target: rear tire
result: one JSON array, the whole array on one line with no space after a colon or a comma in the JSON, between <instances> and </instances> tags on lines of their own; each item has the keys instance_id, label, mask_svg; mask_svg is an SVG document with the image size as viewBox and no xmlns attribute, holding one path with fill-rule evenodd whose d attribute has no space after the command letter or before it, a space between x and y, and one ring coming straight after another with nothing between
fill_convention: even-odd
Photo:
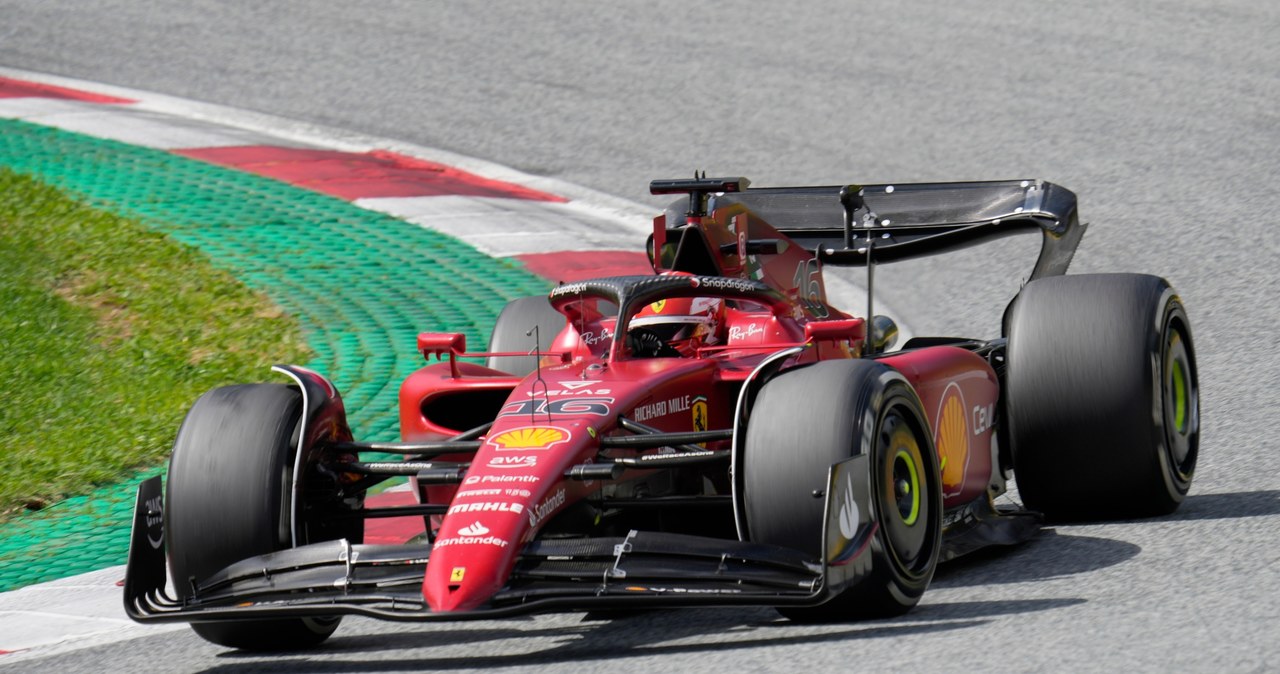
<instances>
[{"instance_id":1,"label":"rear tire","mask_svg":"<svg viewBox=\"0 0 1280 674\"><path fill-rule=\"evenodd\" d=\"M1006 384L1008 432L1018 489L1026 506L1058 521L1121 519L1168 514L1179 506L1190 488L1198 453L1199 427L1199 389L1189 321L1178 296L1164 279L1138 273L1050 277L1029 283L1011 305L1007 322L1008 352Z\"/></svg>"},{"instance_id":2,"label":"rear tire","mask_svg":"<svg viewBox=\"0 0 1280 674\"><path fill-rule=\"evenodd\" d=\"M303 398L294 387L272 384L226 386L208 392L194 403L178 433L168 471L165 517L170 567L178 596L184 599L192 595L191 582L206 578L234 562L290 547L291 481ZM228 647L253 650L291 650L315 646L329 637L339 625L340 617L328 617L192 623L194 631L209 642Z\"/></svg>"},{"instance_id":3,"label":"rear tire","mask_svg":"<svg viewBox=\"0 0 1280 674\"><path fill-rule=\"evenodd\" d=\"M824 500L830 466L858 454L870 454L872 504L867 504L880 526L871 543L872 569L870 576L820 606L778 608L783 615L799 622L881 618L902 615L917 604L932 578L940 553L942 504L941 483L937 457L918 397L901 374L882 364L862 359L824 362L782 374L762 387L752 410L745 437L743 490L749 540L794 548L820 558L822 551Z\"/></svg>"},{"instance_id":4,"label":"rear tire","mask_svg":"<svg viewBox=\"0 0 1280 674\"><path fill-rule=\"evenodd\" d=\"M534 344L534 334L540 335L538 347L544 352L548 351L552 342L565 326L566 322L564 315L554 309L545 296L534 296L515 299L507 304L497 318L488 346L490 352L532 351ZM536 356L494 356L487 359L487 367L521 377L525 377L536 369L537 361ZM535 325L538 329L537 333L532 332Z\"/></svg>"}]
</instances>

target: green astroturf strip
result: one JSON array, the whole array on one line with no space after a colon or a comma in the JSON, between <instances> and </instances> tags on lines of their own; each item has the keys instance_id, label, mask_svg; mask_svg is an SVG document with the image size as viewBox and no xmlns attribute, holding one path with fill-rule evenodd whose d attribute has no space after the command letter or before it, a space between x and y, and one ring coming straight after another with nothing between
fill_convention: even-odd
<instances>
[{"instance_id":1,"label":"green astroturf strip","mask_svg":"<svg viewBox=\"0 0 1280 674\"><path fill-rule=\"evenodd\" d=\"M397 393L401 379L424 364L416 349L416 334L423 331L463 331L471 344L485 344L494 318L508 299L547 292L549 284L515 264L490 258L454 239L344 201L264 178L153 150L16 121L0 120L0 164L66 191L94 205L135 219L207 254L214 264L230 271L248 285L262 291L299 320L316 357L306 365L328 375L342 392L356 438L378 441L395 440L398 434ZM144 471L123 482L9 521L0 526L0 591L125 562L135 482L150 473ZM275 381L273 373L263 372L263 381Z\"/></svg>"}]
</instances>

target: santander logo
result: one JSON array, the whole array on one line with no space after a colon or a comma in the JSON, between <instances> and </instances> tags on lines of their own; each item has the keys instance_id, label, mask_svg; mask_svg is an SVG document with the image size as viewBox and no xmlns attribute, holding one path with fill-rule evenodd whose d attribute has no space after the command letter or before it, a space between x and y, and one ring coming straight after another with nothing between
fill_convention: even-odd
<instances>
[{"instance_id":1,"label":"santander logo","mask_svg":"<svg viewBox=\"0 0 1280 674\"><path fill-rule=\"evenodd\" d=\"M466 536L482 536L489 533L490 530L477 521L472 524L459 530L459 534Z\"/></svg>"}]
</instances>

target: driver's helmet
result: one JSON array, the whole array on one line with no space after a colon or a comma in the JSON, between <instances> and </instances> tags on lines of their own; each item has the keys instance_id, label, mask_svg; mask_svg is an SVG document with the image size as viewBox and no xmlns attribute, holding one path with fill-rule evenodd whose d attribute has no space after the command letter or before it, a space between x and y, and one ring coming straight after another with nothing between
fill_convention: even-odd
<instances>
[{"instance_id":1,"label":"driver's helmet","mask_svg":"<svg viewBox=\"0 0 1280 674\"><path fill-rule=\"evenodd\" d=\"M651 332L683 356L693 356L699 347L716 345L721 342L725 316L724 301L714 297L667 298L648 305L636 314L629 324L629 329L642 328Z\"/></svg>"}]
</instances>

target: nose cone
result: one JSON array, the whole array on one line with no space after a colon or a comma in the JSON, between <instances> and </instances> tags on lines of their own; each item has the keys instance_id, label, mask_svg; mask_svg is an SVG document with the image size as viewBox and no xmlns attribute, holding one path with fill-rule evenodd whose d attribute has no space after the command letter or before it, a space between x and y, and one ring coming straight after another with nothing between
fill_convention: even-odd
<instances>
[{"instance_id":1,"label":"nose cone","mask_svg":"<svg viewBox=\"0 0 1280 674\"><path fill-rule=\"evenodd\" d=\"M433 612L467 611L480 608L505 586L523 546L552 515L582 497L587 483L567 483L563 476L569 468L593 457L598 452L596 425L609 409L603 402L574 395L533 397L528 390L517 389L473 458L466 475L444 517L430 554L422 590L425 601ZM528 416L529 405L543 405L553 401L559 418Z\"/></svg>"},{"instance_id":2,"label":"nose cone","mask_svg":"<svg viewBox=\"0 0 1280 674\"><path fill-rule=\"evenodd\" d=\"M480 606L504 585L520 548L521 538L527 529L523 505L518 503L494 502L478 502L454 505L443 525L433 547L423 585L424 597L432 611L439 612L471 610Z\"/></svg>"}]
</instances>

